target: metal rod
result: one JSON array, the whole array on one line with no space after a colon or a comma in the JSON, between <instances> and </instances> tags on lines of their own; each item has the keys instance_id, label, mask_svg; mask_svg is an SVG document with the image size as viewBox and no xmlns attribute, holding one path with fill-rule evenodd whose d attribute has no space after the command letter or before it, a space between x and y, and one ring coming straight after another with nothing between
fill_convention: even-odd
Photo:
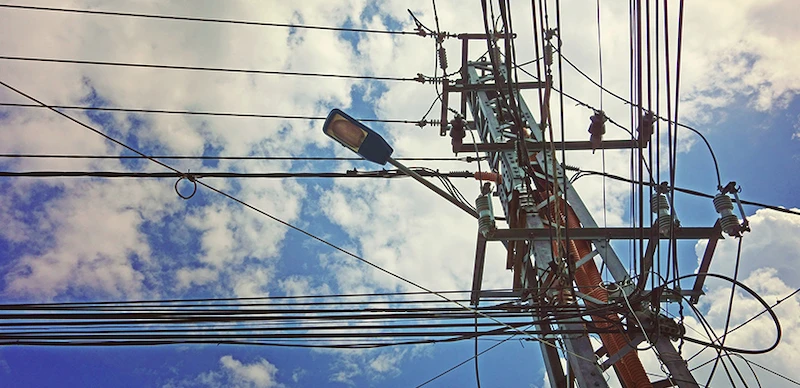
<instances>
[{"instance_id":1,"label":"metal rod","mask_svg":"<svg viewBox=\"0 0 800 388\"><path fill-rule=\"evenodd\" d=\"M428 181L418 174L393 158L389 157L388 162L403 172L421 183L438 194L477 219L478 215L477 212L461 202L451 195Z\"/></svg>"}]
</instances>

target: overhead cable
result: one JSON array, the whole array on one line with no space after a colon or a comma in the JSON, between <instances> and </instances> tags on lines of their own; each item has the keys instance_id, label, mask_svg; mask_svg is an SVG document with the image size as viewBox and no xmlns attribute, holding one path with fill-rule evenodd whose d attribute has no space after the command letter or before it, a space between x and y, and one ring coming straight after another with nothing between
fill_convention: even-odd
<instances>
[{"instance_id":1,"label":"overhead cable","mask_svg":"<svg viewBox=\"0 0 800 388\"><path fill-rule=\"evenodd\" d=\"M226 19L205 18L170 15L149 14L125 12L97 10L76 9L22 5L0 4L0 8L37 11L95 15L125 17L154 19L195 22L215 23L270 27L277 27L297 29L322 30L344 32L369 33L401 35L416 35L425 36L416 31L403 31L385 30L319 26L285 23L262 22Z\"/></svg>"},{"instance_id":2,"label":"overhead cable","mask_svg":"<svg viewBox=\"0 0 800 388\"><path fill-rule=\"evenodd\" d=\"M637 181L631 179L608 173L604 173L596 171L584 170L569 166L565 166L565 170L577 171L586 175L593 175L604 176L614 180L648 186L654 187L659 185L653 183ZM770 205L753 201L741 200L741 204L760 207L788 214L796 215L800 215L800 211L797 211L773 205ZM692 195L712 199L716 196L713 195L689 189L677 187L671 187L676 191Z\"/></svg>"},{"instance_id":3,"label":"overhead cable","mask_svg":"<svg viewBox=\"0 0 800 388\"><path fill-rule=\"evenodd\" d=\"M325 120L327 116L303 115L293 115L271 114L228 112L199 111L181 110L151 109L116 107L87 106L71 105L47 105L51 108L57 109L111 112L157 114L208 116L230 117L243 118L279 119L288 120ZM420 127L430 124L434 125L439 122L436 120L414 120L392 119L362 118L357 119L363 122L397 123L402 124L413 124ZM1 102L0 106L26 108L38 108L40 109L47 108L40 105L24 103L13 103Z\"/></svg>"},{"instance_id":4,"label":"overhead cable","mask_svg":"<svg viewBox=\"0 0 800 388\"><path fill-rule=\"evenodd\" d=\"M721 185L721 176L719 170L719 166L714 151L706 137L698 130L688 125L675 121L675 122L670 118L654 115L658 119L672 123L679 127L681 127L691 131L701 138L709 151L713 161L718 182L718 185ZM642 107L638 104L636 104L606 88L598 83L574 64L558 50L559 55L568 64L581 75L600 89L624 103L636 107ZM564 95L569 98L572 97Z\"/></svg>"},{"instance_id":5,"label":"overhead cable","mask_svg":"<svg viewBox=\"0 0 800 388\"><path fill-rule=\"evenodd\" d=\"M216 188L198 179L192 182L227 198L274 221L309 237L392 277L444 300L457 305L464 310L499 323L503 327L522 334L548 346L557 347L554 343L534 336L519 329L505 324L499 320L452 299L431 289L384 268L358 255L306 230L281 219L261 209L226 192ZM47 107L52 111L69 120L105 138L110 141L152 161L157 164L173 171L178 172L175 168L150 157L138 150L73 117L54 108ZM45 103L11 86L0 80L0 85L40 105L47 106ZM572 354L577 358L592 362L593 360L577 354Z\"/></svg>"},{"instance_id":6,"label":"overhead cable","mask_svg":"<svg viewBox=\"0 0 800 388\"><path fill-rule=\"evenodd\" d=\"M196 160L253 160L262 161L277 160L300 161L352 161L363 160L363 158L351 157L323 157L301 156L217 156L204 155L202 156L178 155L152 155L148 156L157 159ZM24 158L47 159L144 159L148 158L138 155L92 155L70 154L54 154L0 153L0 158ZM416 161L459 161L472 162L478 160L478 158L469 156L467 157L402 157L394 158L395 160Z\"/></svg>"},{"instance_id":7,"label":"overhead cable","mask_svg":"<svg viewBox=\"0 0 800 388\"><path fill-rule=\"evenodd\" d=\"M354 169L346 172L267 172L263 173L215 172L192 172L188 173L174 172L145 172L123 171L0 171L0 177L23 177L46 178L87 177L106 178L180 178L190 174L194 179L207 178L275 178L279 179L290 178L392 178L409 177L405 173L399 170L358 171ZM466 171L454 172L438 172L425 169L411 168L421 176L440 177L449 177L470 178L474 177L474 173Z\"/></svg>"},{"instance_id":8,"label":"overhead cable","mask_svg":"<svg viewBox=\"0 0 800 388\"><path fill-rule=\"evenodd\" d=\"M245 69L235 68L205 67L174 65L103 61L95 61L71 59L47 58L12 56L0 56L2 60L34 62L75 64L120 67L195 71L231 73L257 74L264 75L299 76L348 79L372 80L381 81L405 81L424 82L424 78L420 75L415 78L409 78L385 76L353 75L322 73L269 70Z\"/></svg>"}]
</instances>

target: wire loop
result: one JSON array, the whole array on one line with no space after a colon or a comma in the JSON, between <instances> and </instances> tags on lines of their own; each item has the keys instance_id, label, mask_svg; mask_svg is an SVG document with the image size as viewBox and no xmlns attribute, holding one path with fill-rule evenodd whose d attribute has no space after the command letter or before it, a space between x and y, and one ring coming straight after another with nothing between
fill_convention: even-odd
<instances>
[{"instance_id":1,"label":"wire loop","mask_svg":"<svg viewBox=\"0 0 800 388\"><path fill-rule=\"evenodd\" d=\"M181 176L176 182L174 187L177 195L184 200L187 200L191 198L196 194L197 190L197 184L195 176L189 172ZM182 194L179 189L178 186L183 179L187 180L193 184L193 188L191 193L187 196Z\"/></svg>"}]
</instances>

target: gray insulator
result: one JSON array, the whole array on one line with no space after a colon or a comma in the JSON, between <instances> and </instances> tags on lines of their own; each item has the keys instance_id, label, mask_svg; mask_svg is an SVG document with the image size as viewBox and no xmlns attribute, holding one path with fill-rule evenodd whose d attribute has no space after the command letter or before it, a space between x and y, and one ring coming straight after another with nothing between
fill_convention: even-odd
<instances>
[{"instance_id":1,"label":"gray insulator","mask_svg":"<svg viewBox=\"0 0 800 388\"><path fill-rule=\"evenodd\" d=\"M671 229L673 224L671 216L668 214L660 214L657 219L659 227L659 232L665 236L669 235Z\"/></svg>"},{"instance_id":2,"label":"gray insulator","mask_svg":"<svg viewBox=\"0 0 800 388\"><path fill-rule=\"evenodd\" d=\"M725 211L731 212L733 209L733 204L731 198L724 194L718 194L714 197L713 201L716 211L721 214Z\"/></svg>"},{"instance_id":3,"label":"gray insulator","mask_svg":"<svg viewBox=\"0 0 800 388\"><path fill-rule=\"evenodd\" d=\"M666 195L662 194L654 194L651 198L650 204L652 212L658 214L662 210L669 211L669 204Z\"/></svg>"},{"instance_id":4,"label":"gray insulator","mask_svg":"<svg viewBox=\"0 0 800 388\"><path fill-rule=\"evenodd\" d=\"M721 216L720 223L723 231L731 236L737 236L740 228L738 217L733 212L733 204L731 198L724 194L718 194L714 197L713 201L715 209Z\"/></svg>"},{"instance_id":5,"label":"gray insulator","mask_svg":"<svg viewBox=\"0 0 800 388\"><path fill-rule=\"evenodd\" d=\"M669 209L669 204L666 195L662 194L654 194L651 198L650 204L652 212L657 214L657 220L659 232L663 235L669 235L671 228L672 230L673 221Z\"/></svg>"},{"instance_id":6,"label":"gray insulator","mask_svg":"<svg viewBox=\"0 0 800 388\"><path fill-rule=\"evenodd\" d=\"M476 200L476 207L479 217L478 221L479 231L482 235L487 236L491 231L495 230L495 222L492 210L490 197L487 195L481 195Z\"/></svg>"}]
</instances>

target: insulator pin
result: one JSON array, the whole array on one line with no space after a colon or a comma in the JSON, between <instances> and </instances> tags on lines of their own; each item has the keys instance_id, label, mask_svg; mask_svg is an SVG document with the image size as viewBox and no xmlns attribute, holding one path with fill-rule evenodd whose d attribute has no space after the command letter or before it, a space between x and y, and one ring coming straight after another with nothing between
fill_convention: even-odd
<instances>
[{"instance_id":1,"label":"insulator pin","mask_svg":"<svg viewBox=\"0 0 800 388\"><path fill-rule=\"evenodd\" d=\"M739 235L740 227L738 217L733 212L733 204L731 199L729 196L720 193L714 197L713 201L715 209L720 215L720 224L723 231L730 236L734 237Z\"/></svg>"},{"instance_id":2,"label":"insulator pin","mask_svg":"<svg viewBox=\"0 0 800 388\"><path fill-rule=\"evenodd\" d=\"M638 141L649 141L653 133L654 124L656 120L655 116L650 112L646 112L641 119L641 124L637 130L639 137Z\"/></svg>"},{"instance_id":3,"label":"insulator pin","mask_svg":"<svg viewBox=\"0 0 800 388\"><path fill-rule=\"evenodd\" d=\"M650 204L652 212L657 214L657 221L660 235L669 235L670 231L672 228L673 222L667 197L663 194L654 194L651 198Z\"/></svg>"},{"instance_id":4,"label":"insulator pin","mask_svg":"<svg viewBox=\"0 0 800 388\"><path fill-rule=\"evenodd\" d=\"M494 216L492 210L490 195L481 195L476 200L476 208L479 216L478 221L479 231L485 238L488 234L496 229Z\"/></svg>"},{"instance_id":5,"label":"insulator pin","mask_svg":"<svg viewBox=\"0 0 800 388\"><path fill-rule=\"evenodd\" d=\"M590 117L590 125L588 131L590 134L590 141L593 153L596 149L600 147L602 143L602 138L606 131L605 126L605 122L608 120L603 111L597 111L594 115Z\"/></svg>"}]
</instances>

